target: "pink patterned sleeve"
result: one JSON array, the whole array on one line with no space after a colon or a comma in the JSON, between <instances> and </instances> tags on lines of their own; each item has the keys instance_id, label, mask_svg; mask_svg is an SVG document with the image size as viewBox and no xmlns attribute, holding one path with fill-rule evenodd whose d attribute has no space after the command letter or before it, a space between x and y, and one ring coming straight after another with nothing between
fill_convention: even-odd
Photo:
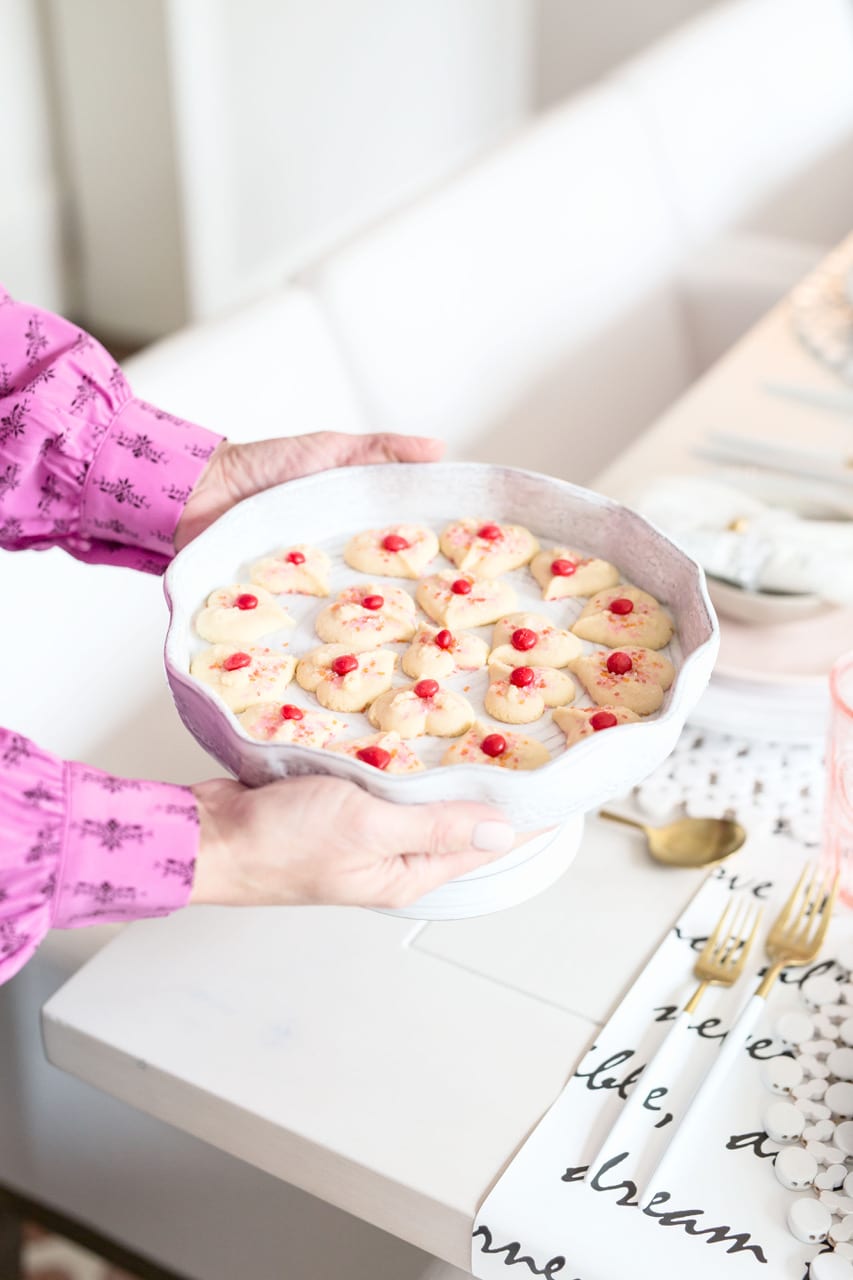
<instances>
[{"instance_id":1,"label":"pink patterned sleeve","mask_svg":"<svg viewBox=\"0 0 853 1280\"><path fill-rule=\"evenodd\" d=\"M58 316L15 301L0 286L0 546L10 549L62 547L79 559L97 563L113 563L162 574L174 552L174 531L190 492L221 437L134 398L118 366L93 338Z\"/></svg>"},{"instance_id":2,"label":"pink patterned sleeve","mask_svg":"<svg viewBox=\"0 0 853 1280\"><path fill-rule=\"evenodd\" d=\"M14 975L30 958L49 929L166 915L187 904L190 894L199 833L196 801L188 788L162 783L121 779L83 765L61 761L18 734L0 730L0 984Z\"/></svg>"}]
</instances>

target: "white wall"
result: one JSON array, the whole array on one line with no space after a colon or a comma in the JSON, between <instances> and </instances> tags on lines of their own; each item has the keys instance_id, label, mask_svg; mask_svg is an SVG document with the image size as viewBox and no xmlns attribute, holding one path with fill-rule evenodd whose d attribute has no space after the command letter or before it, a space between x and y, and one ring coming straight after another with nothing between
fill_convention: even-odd
<instances>
[{"instance_id":1,"label":"white wall","mask_svg":"<svg viewBox=\"0 0 853 1280\"><path fill-rule=\"evenodd\" d=\"M687 21L713 4L714 0L568 0L537 0L538 11L536 95L536 107L549 106L593 81L679 24Z\"/></svg>"},{"instance_id":2,"label":"white wall","mask_svg":"<svg viewBox=\"0 0 853 1280\"><path fill-rule=\"evenodd\" d=\"M61 309L65 301L60 235L61 223L60 192L51 144L45 75L38 20L39 12L34 0L2 0L0 7L0 120L2 124L2 175L0 179L0 280L13 294L53 309Z\"/></svg>"}]
</instances>

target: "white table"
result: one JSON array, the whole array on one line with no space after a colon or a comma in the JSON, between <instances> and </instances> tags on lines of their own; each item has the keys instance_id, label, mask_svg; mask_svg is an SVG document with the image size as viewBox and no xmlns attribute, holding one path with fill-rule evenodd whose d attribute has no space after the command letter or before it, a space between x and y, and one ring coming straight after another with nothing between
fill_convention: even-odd
<instances>
[{"instance_id":1,"label":"white table","mask_svg":"<svg viewBox=\"0 0 853 1280\"><path fill-rule=\"evenodd\" d=\"M555 1096L587 1043L700 880L694 873L664 871L650 864L634 836L592 820L576 863L560 883L534 901L496 917L421 927L367 912L338 909L191 910L167 920L135 924L95 957L44 1008L45 1041L50 1061L151 1115L159 1117L467 1270L474 1211L514 1150ZM769 398L759 389L762 378L784 378L820 388L834 385L791 339L785 305L775 310L600 479L600 487L618 497L665 460L675 471L691 465L684 451L707 428L748 428L749 433L837 442L850 430L830 414ZM593 938L610 929L622 942L598 972L588 967Z\"/></svg>"}]
</instances>

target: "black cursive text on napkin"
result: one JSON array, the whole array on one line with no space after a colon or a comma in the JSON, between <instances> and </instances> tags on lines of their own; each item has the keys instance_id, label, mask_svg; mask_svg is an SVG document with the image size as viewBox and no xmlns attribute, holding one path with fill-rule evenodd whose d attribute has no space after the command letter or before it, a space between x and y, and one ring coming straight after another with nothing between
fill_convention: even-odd
<instances>
[{"instance_id":1,"label":"black cursive text on napkin","mask_svg":"<svg viewBox=\"0 0 853 1280\"><path fill-rule=\"evenodd\" d=\"M764 1149L764 1143L771 1141L765 1131L754 1131L750 1133L731 1135L726 1144L726 1150L752 1149L754 1155L762 1159L774 1159L778 1153L778 1148L771 1150Z\"/></svg>"},{"instance_id":2,"label":"black cursive text on napkin","mask_svg":"<svg viewBox=\"0 0 853 1280\"><path fill-rule=\"evenodd\" d=\"M540 1269L529 1255L525 1254L520 1255L521 1245L517 1240L504 1245L494 1246L491 1230L484 1224L480 1224L473 1232L473 1238L481 1237L483 1242L480 1246L480 1252L484 1254L505 1254L503 1261L504 1265L509 1266L520 1264L526 1265L532 1275L545 1277L545 1280L550 1280L564 1270L566 1263L565 1257L558 1255L552 1258Z\"/></svg>"},{"instance_id":3,"label":"black cursive text on napkin","mask_svg":"<svg viewBox=\"0 0 853 1280\"><path fill-rule=\"evenodd\" d=\"M738 891L747 891L760 900L766 900L774 886L774 882L747 877L736 873L732 874L728 869L719 866L713 873L713 878L720 882L724 882L726 888L733 892Z\"/></svg>"},{"instance_id":4,"label":"black cursive text on napkin","mask_svg":"<svg viewBox=\"0 0 853 1280\"><path fill-rule=\"evenodd\" d=\"M766 1264L767 1259L761 1246L752 1242L748 1232L733 1232L728 1225L703 1227L699 1224L705 1213L704 1209L662 1209L673 1199L668 1191L658 1191L642 1210L643 1214L652 1218L662 1227L680 1228L687 1234L694 1237L706 1237L706 1244L722 1244L729 1242L726 1253L750 1253L759 1263ZM604 1162L587 1184L595 1192L621 1193L616 1203L621 1206L638 1207L637 1186L630 1178L617 1183L603 1181L630 1155L625 1151ZM589 1166L568 1167L560 1180L569 1183L585 1181Z\"/></svg>"}]
</instances>

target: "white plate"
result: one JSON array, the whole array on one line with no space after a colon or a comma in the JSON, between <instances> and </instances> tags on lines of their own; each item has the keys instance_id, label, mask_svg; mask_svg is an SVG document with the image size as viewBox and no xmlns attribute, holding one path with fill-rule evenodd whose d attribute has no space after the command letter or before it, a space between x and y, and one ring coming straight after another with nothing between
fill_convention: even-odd
<instances>
[{"instance_id":1,"label":"white plate","mask_svg":"<svg viewBox=\"0 0 853 1280\"><path fill-rule=\"evenodd\" d=\"M193 734L227 769L252 786L295 773L324 773L352 780L384 799L406 803L466 799L499 805L519 832L559 825L627 791L656 767L672 749L687 716L706 686L718 646L716 622L698 565L638 515L599 495L543 475L480 464L435 464L424 466L375 466L329 471L266 491L233 509L180 553L166 572L166 592L172 611L166 646L167 674L180 716ZM588 738L568 751L549 716L524 730L542 738L553 754L549 764L524 774L484 765L431 767L419 774L389 776L349 757L295 745L253 742L215 694L189 676L189 661L199 645L191 621L210 590L244 578L248 564L280 546L298 542L314 543L337 554L332 591L359 577L340 562L340 550L353 532L406 519L423 521L438 530L450 520L465 514L526 524L547 544L563 543L594 551L617 564L626 578L665 602L675 617L678 638L676 679L659 714L640 723L616 727ZM282 638L299 654L318 644L312 622L324 602L305 597L283 597L298 626ZM543 603L528 572L509 575L519 591L519 607L547 613L561 625L569 625L581 607L578 602ZM485 673L455 678L477 705L485 686ZM413 745L426 763L437 763L445 744L418 740ZM354 734L370 731L365 717L351 716ZM303 692L294 690L293 700L309 704Z\"/></svg>"}]
</instances>

